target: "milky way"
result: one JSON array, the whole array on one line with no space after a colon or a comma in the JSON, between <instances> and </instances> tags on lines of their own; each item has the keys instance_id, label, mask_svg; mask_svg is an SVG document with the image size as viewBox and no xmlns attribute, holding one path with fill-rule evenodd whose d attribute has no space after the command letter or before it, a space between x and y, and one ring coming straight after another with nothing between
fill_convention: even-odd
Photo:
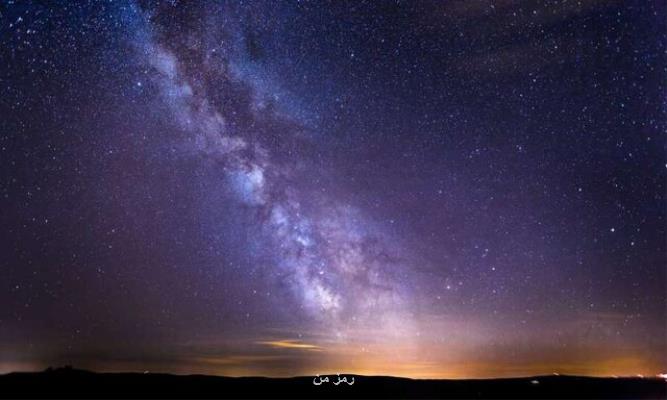
<instances>
[{"instance_id":1,"label":"milky way","mask_svg":"<svg viewBox=\"0 0 667 400\"><path fill-rule=\"evenodd\" d=\"M323 194L305 193L292 183L304 179L312 179L318 172L312 171L305 176L297 176L291 158L276 164L272 150L258 138L252 138L252 131L259 129L255 124L289 124L288 116L281 115L266 107L264 95L255 88L252 76L241 76L234 71L240 67L233 65L233 58L239 51L237 47L245 48L249 45L243 40L226 42L225 23L221 32L204 32L203 36L191 39L197 43L194 56L203 61L184 69L175 51L160 43L149 22L152 16L144 16L146 26L137 42L139 57L144 56L151 76L175 120L188 135L194 152L209 156L226 178L241 203L253 211L247 222L253 229L263 250L271 259L267 272L288 280L299 299L301 309L338 327L360 317L367 322L372 314L389 316L405 307L405 299L397 289L398 283L391 279L392 270L401 267L385 239L373 232L362 213L350 207L338 205ZM224 104L228 99L224 87L216 87L215 82L230 82L240 86L250 94L247 103L236 104L252 119L251 126L233 130L227 121L238 111L230 111ZM289 127L285 137L273 140L287 140L300 133L301 127ZM306 207L301 205L316 196L319 204ZM215 92L218 104L206 97L209 92ZM185 69L194 70L197 77L190 76ZM209 48L205 43L217 43Z\"/></svg>"},{"instance_id":2,"label":"milky way","mask_svg":"<svg viewBox=\"0 0 667 400\"><path fill-rule=\"evenodd\" d=\"M665 372L665 145L665 8L657 2L345 2L95 2L54 6L10 1L1 6L1 178L2 272L0 327L0 372L68 363L99 370L156 370L185 373L295 375L342 371L427 377L502 376L559 372L599 375Z\"/></svg>"}]
</instances>

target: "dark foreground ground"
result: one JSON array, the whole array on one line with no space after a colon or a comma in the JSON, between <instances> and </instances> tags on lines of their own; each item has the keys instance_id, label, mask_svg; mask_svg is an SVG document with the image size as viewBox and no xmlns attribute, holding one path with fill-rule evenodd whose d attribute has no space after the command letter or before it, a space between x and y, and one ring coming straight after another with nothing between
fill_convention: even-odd
<instances>
[{"instance_id":1,"label":"dark foreground ground","mask_svg":"<svg viewBox=\"0 0 667 400\"><path fill-rule=\"evenodd\" d=\"M313 384L313 377L279 378L233 378L195 375L185 376L162 374L115 373L96 373L78 370L65 369L35 373L14 373L0 376L0 397L5 398L263 398L512 398L532 399L549 398L575 399L588 398L613 399L667 399L667 380L651 378L594 378L567 376L550 376L523 378L483 380L415 380L402 378L354 376L355 382L351 385L342 382L338 385L332 385L338 378L334 375L329 377L330 381L317 386ZM353 375L340 375L350 380Z\"/></svg>"}]
</instances>

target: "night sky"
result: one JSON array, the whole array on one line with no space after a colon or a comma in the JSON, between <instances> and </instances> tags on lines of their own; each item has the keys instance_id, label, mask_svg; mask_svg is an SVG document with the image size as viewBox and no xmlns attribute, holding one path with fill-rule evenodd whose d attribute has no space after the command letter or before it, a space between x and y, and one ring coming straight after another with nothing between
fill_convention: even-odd
<instances>
[{"instance_id":1,"label":"night sky","mask_svg":"<svg viewBox=\"0 0 667 400\"><path fill-rule=\"evenodd\" d=\"M88 1L52 3L3 0L0 13L0 373L69 364L95 370L285 376L340 372L425 377L481 377L560 373L596 375L653 375L667 371L665 210L667 83L667 6L664 1L301 1L158 2Z\"/></svg>"}]
</instances>

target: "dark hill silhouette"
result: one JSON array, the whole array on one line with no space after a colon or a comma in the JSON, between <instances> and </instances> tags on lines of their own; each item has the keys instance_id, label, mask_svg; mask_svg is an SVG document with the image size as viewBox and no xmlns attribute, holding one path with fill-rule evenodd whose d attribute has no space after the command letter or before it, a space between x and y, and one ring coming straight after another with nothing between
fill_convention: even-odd
<instances>
[{"instance_id":1,"label":"dark hill silhouette","mask_svg":"<svg viewBox=\"0 0 667 400\"><path fill-rule=\"evenodd\" d=\"M0 376L0 397L7 398L335 398L437 398L482 399L486 398L547 399L585 398L614 399L667 399L667 383L664 379L652 378L599 378L568 376L544 376L502 379L453 380L423 380L376 376L340 375L355 379L354 385L332 385L337 376L329 376L331 381L318 386L313 384L313 377L277 378L250 377L238 378L198 375L178 375L146 373L98 373L70 368L62 368L33 373L12 373Z\"/></svg>"}]
</instances>

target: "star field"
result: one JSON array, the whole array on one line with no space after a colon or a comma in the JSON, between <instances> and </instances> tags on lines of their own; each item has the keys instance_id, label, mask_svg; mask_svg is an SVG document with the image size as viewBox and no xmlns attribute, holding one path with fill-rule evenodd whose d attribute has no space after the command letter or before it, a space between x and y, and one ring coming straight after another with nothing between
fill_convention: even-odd
<instances>
[{"instance_id":1,"label":"star field","mask_svg":"<svg viewBox=\"0 0 667 400\"><path fill-rule=\"evenodd\" d=\"M276 376L345 372L420 377L479 377L558 373L597 375L653 375L666 371L665 141L666 9L660 2L592 1L510 1L278 2L84 1L57 5L12 1L0 4L0 303L0 372L39 369L67 363L91 369Z\"/></svg>"}]
</instances>

